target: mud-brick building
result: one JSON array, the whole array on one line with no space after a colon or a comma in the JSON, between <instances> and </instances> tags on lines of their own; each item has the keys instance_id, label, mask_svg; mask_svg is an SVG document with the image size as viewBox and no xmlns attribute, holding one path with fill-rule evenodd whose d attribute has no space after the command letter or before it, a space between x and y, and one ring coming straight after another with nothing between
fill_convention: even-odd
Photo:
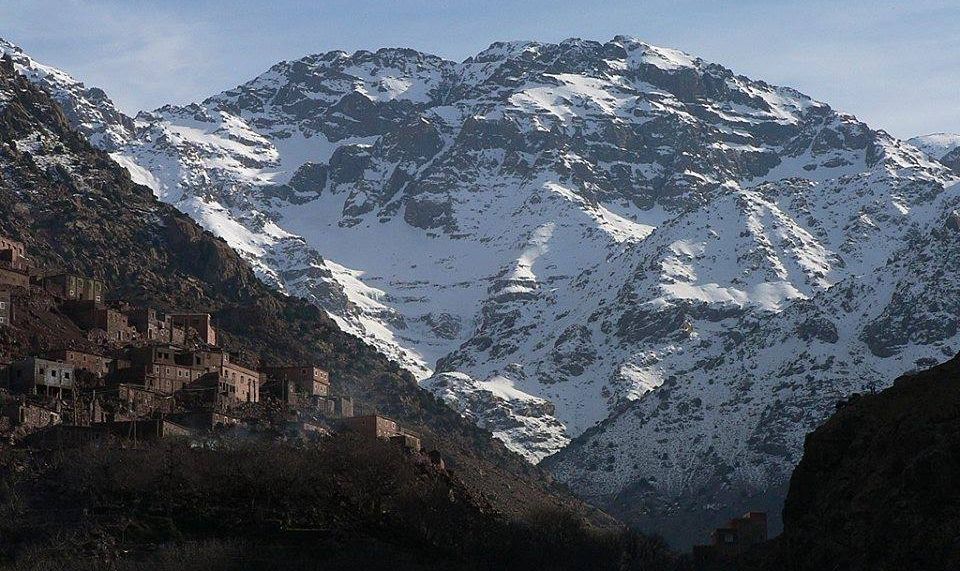
<instances>
[{"instance_id":1,"label":"mud-brick building","mask_svg":"<svg viewBox=\"0 0 960 571\"><path fill-rule=\"evenodd\" d=\"M413 431L402 427L394 420L378 414L369 414L362 416L358 416L343 419L343 424L347 429L367 438L378 438L392 441L420 451L420 435Z\"/></svg>"},{"instance_id":2,"label":"mud-brick building","mask_svg":"<svg viewBox=\"0 0 960 571\"><path fill-rule=\"evenodd\" d=\"M83 371L98 378L102 378L110 372L112 359L106 356L69 349L62 349L48 352L44 356L46 359L63 362L72 365L77 372Z\"/></svg>"},{"instance_id":3,"label":"mud-brick building","mask_svg":"<svg viewBox=\"0 0 960 571\"><path fill-rule=\"evenodd\" d=\"M200 339L205 343L213 346L217 345L217 336L215 328L213 327L211 314L205 313L178 313L169 315L171 322L174 326L186 329L192 329L197 332Z\"/></svg>"},{"instance_id":4,"label":"mud-brick building","mask_svg":"<svg viewBox=\"0 0 960 571\"><path fill-rule=\"evenodd\" d=\"M694 560L699 564L727 560L735 557L750 548L767 540L768 534L767 515L763 512L752 512L747 513L740 517L729 520L726 526L717 528L712 532L709 545L702 545L694 546L693 552Z\"/></svg>"},{"instance_id":5,"label":"mud-brick building","mask_svg":"<svg viewBox=\"0 0 960 571\"><path fill-rule=\"evenodd\" d=\"M12 325L14 318L13 300L9 291L4 291L0 290L0 327Z\"/></svg>"},{"instance_id":6,"label":"mud-brick building","mask_svg":"<svg viewBox=\"0 0 960 571\"><path fill-rule=\"evenodd\" d=\"M27 394L41 394L47 396L58 396L62 397L72 393L75 387L75 371L73 366L66 363L34 357L29 357L12 363L9 369L9 381L12 392Z\"/></svg>"},{"instance_id":7,"label":"mud-brick building","mask_svg":"<svg viewBox=\"0 0 960 571\"><path fill-rule=\"evenodd\" d=\"M10 402L4 403L2 407L2 415L6 420L8 424L22 434L60 424L63 420L60 412L37 404L28 402L22 399L18 399Z\"/></svg>"},{"instance_id":8,"label":"mud-brick building","mask_svg":"<svg viewBox=\"0 0 960 571\"><path fill-rule=\"evenodd\" d=\"M238 363L228 352L219 349L207 351L186 351L179 354L178 359L179 363L201 370L208 375L215 375L213 381L217 387L218 402L227 406L244 402L259 402L262 380L259 372Z\"/></svg>"},{"instance_id":9,"label":"mud-brick building","mask_svg":"<svg viewBox=\"0 0 960 571\"><path fill-rule=\"evenodd\" d=\"M171 345L152 345L144 347L131 349L128 355L131 365L129 369L121 370L118 375L124 380L141 385L147 389L168 395L176 392L196 381L207 372L204 369L183 364L180 358L181 349Z\"/></svg>"},{"instance_id":10,"label":"mud-brick building","mask_svg":"<svg viewBox=\"0 0 960 571\"><path fill-rule=\"evenodd\" d=\"M130 326L145 340L154 342L167 343L175 345L182 345L185 340L185 332L183 327L174 326L170 317L152 308L133 308L124 312L127 317Z\"/></svg>"},{"instance_id":11,"label":"mud-brick building","mask_svg":"<svg viewBox=\"0 0 960 571\"><path fill-rule=\"evenodd\" d=\"M374 414L343 419L343 424L346 429L365 437L389 440L415 450L420 450L421 446L420 436L416 433L404 428L392 419L379 415Z\"/></svg>"},{"instance_id":12,"label":"mud-brick building","mask_svg":"<svg viewBox=\"0 0 960 571\"><path fill-rule=\"evenodd\" d=\"M11 252L11 255L21 259L26 259L26 249L24 243L17 241L5 236L0 236L0 253L7 251Z\"/></svg>"},{"instance_id":13,"label":"mud-brick building","mask_svg":"<svg viewBox=\"0 0 960 571\"><path fill-rule=\"evenodd\" d=\"M0 286L27 288L30 286L30 277L27 271L20 270L7 266L0 262Z\"/></svg>"},{"instance_id":14,"label":"mud-brick building","mask_svg":"<svg viewBox=\"0 0 960 571\"><path fill-rule=\"evenodd\" d=\"M90 300L69 300L63 304L64 312L81 328L87 331L98 330L105 332L106 339L111 341L126 342L132 340L135 335L135 330L129 325L126 315L99 302Z\"/></svg>"},{"instance_id":15,"label":"mud-brick building","mask_svg":"<svg viewBox=\"0 0 960 571\"><path fill-rule=\"evenodd\" d=\"M102 283L94 279L82 277L68 273L54 273L41 278L41 283L44 289L56 297L66 300L98 302L103 302L104 287Z\"/></svg>"},{"instance_id":16,"label":"mud-brick building","mask_svg":"<svg viewBox=\"0 0 960 571\"><path fill-rule=\"evenodd\" d=\"M0 235L0 265L12 269L21 271L25 273L29 271L30 265L29 260L26 255L26 249L24 243Z\"/></svg>"},{"instance_id":17,"label":"mud-brick building","mask_svg":"<svg viewBox=\"0 0 960 571\"><path fill-rule=\"evenodd\" d=\"M362 436L373 438L389 438L398 434L399 425L396 421L380 415L365 415L344 419L344 424L346 428Z\"/></svg>"},{"instance_id":18,"label":"mud-brick building","mask_svg":"<svg viewBox=\"0 0 960 571\"><path fill-rule=\"evenodd\" d=\"M266 367L261 370L266 377L280 382L285 385L293 385L300 392L309 396L325 396L329 395L330 379L329 373L325 370L312 365Z\"/></svg>"},{"instance_id":19,"label":"mud-brick building","mask_svg":"<svg viewBox=\"0 0 960 571\"><path fill-rule=\"evenodd\" d=\"M171 394L167 394L139 385L134 385L122 382L118 387L118 398L129 412L136 416L147 416L157 412L168 413L174 412L175 402Z\"/></svg>"}]
</instances>

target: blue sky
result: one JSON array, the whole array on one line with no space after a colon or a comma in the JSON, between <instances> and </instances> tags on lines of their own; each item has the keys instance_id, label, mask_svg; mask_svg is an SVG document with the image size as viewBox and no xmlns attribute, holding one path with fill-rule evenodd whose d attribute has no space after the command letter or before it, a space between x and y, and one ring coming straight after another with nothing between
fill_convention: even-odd
<instances>
[{"instance_id":1,"label":"blue sky","mask_svg":"<svg viewBox=\"0 0 960 571\"><path fill-rule=\"evenodd\" d=\"M498 40L529 39L554 42L570 37L606 40L618 34L632 35L658 45L674 47L724 65L741 74L798 89L900 137L937 131L960 131L960 2L926 0L907 2L867 1L653 1L431 0L232 1L170 0L160 2L87 0L0 0L0 36L20 45L37 59L62 68L89 84L103 87L127 112L198 100L252 78L277 61L329 50L408 46L460 61Z\"/></svg>"}]
</instances>

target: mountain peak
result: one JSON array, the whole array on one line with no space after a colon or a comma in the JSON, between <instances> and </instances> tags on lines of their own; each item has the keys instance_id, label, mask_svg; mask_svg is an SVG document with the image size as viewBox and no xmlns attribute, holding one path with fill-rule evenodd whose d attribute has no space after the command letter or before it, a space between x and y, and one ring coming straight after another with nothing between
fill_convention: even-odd
<instances>
[{"instance_id":1,"label":"mountain peak","mask_svg":"<svg viewBox=\"0 0 960 571\"><path fill-rule=\"evenodd\" d=\"M10 56L13 61L15 70L25 76L34 83L42 86L60 104L71 123L93 143L107 150L114 150L126 143L133 137L134 126L132 120L117 108L102 89L95 87L86 87L83 82L56 68L39 63L28 55L23 49L9 41L0 39L0 53Z\"/></svg>"},{"instance_id":2,"label":"mountain peak","mask_svg":"<svg viewBox=\"0 0 960 571\"><path fill-rule=\"evenodd\" d=\"M893 138L792 89L768 85L682 52L620 35L611 41L499 42L460 64L404 48L334 52L279 63L251 81L197 103L139 116L137 132L114 155L132 174L240 251L266 283L319 304L342 325L426 380L436 394L535 462L565 447L549 464L561 480L596 498L629 497L636 505L706 489L719 501L731 490L777 489L798 457L804 433L831 410L838 396L863 388L856 379L891 377L960 345L960 333L946 316L960 313L959 247L947 215L960 208L960 189L950 171ZM683 505L698 509L713 500L700 496ZM83 101L101 100L82 90Z\"/></svg>"}]
</instances>

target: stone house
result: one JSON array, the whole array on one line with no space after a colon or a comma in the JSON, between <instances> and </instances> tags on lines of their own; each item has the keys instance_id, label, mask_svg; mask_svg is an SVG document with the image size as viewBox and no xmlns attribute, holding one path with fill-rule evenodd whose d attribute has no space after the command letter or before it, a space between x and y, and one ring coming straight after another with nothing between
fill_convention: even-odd
<instances>
[{"instance_id":1,"label":"stone house","mask_svg":"<svg viewBox=\"0 0 960 571\"><path fill-rule=\"evenodd\" d=\"M110 373L112 359L104 356L71 349L63 349L48 352L43 356L48 359L63 362L72 365L78 372L84 371L100 379Z\"/></svg>"},{"instance_id":2,"label":"stone house","mask_svg":"<svg viewBox=\"0 0 960 571\"><path fill-rule=\"evenodd\" d=\"M42 406L19 399L11 402L5 403L2 408L2 414L11 427L15 428L19 434L27 433L62 423L62 417L59 412Z\"/></svg>"},{"instance_id":3,"label":"stone house","mask_svg":"<svg viewBox=\"0 0 960 571\"><path fill-rule=\"evenodd\" d=\"M81 328L89 332L96 330L104 331L108 341L127 342L134 338L135 330L129 325L126 315L119 311L106 306L96 301L88 300L70 300L63 304L64 312Z\"/></svg>"},{"instance_id":4,"label":"stone house","mask_svg":"<svg viewBox=\"0 0 960 571\"><path fill-rule=\"evenodd\" d=\"M0 253L6 252L10 252L11 259L26 260L26 249L23 243L4 236L0 236Z\"/></svg>"},{"instance_id":5,"label":"stone house","mask_svg":"<svg viewBox=\"0 0 960 571\"><path fill-rule=\"evenodd\" d=\"M189 351L180 353L178 359L180 363L202 370L206 374L216 374L215 382L218 389L219 401L224 404L229 405L245 402L260 402L260 387L262 382L260 373L237 363L228 352L220 350L211 351Z\"/></svg>"},{"instance_id":6,"label":"stone house","mask_svg":"<svg viewBox=\"0 0 960 571\"><path fill-rule=\"evenodd\" d=\"M333 414L339 418L349 418L354 416L354 406L353 399L347 396L339 395L337 396L329 397L333 402Z\"/></svg>"},{"instance_id":7,"label":"stone house","mask_svg":"<svg viewBox=\"0 0 960 571\"><path fill-rule=\"evenodd\" d=\"M0 266L7 269L20 272L28 275L30 267L29 259L26 256L26 249L23 243L11 239L6 237L0 236Z\"/></svg>"},{"instance_id":8,"label":"stone house","mask_svg":"<svg viewBox=\"0 0 960 571\"><path fill-rule=\"evenodd\" d=\"M181 350L175 346L167 345L153 345L131 349L128 354L131 364L130 368L120 372L120 377L125 380L142 385L144 388L168 395L176 392L196 381L207 372L202 368L182 364L179 359Z\"/></svg>"},{"instance_id":9,"label":"stone house","mask_svg":"<svg viewBox=\"0 0 960 571\"><path fill-rule=\"evenodd\" d=\"M312 365L266 367L261 370L266 377L272 378L284 383L292 383L301 392L309 396L325 396L329 395L330 377L327 371Z\"/></svg>"},{"instance_id":10,"label":"stone house","mask_svg":"<svg viewBox=\"0 0 960 571\"><path fill-rule=\"evenodd\" d=\"M390 442L391 442L407 449L419 452L421 449L421 442L419 436L416 435L408 431L403 432L389 438Z\"/></svg>"},{"instance_id":11,"label":"stone house","mask_svg":"<svg viewBox=\"0 0 960 571\"><path fill-rule=\"evenodd\" d=\"M411 449L419 451L421 447L421 442L419 434L404 428L392 419L380 415L374 414L342 419L343 425L349 430L368 438L386 439Z\"/></svg>"},{"instance_id":12,"label":"stone house","mask_svg":"<svg viewBox=\"0 0 960 571\"><path fill-rule=\"evenodd\" d=\"M197 385L192 388L199 391L209 386L209 400L215 400L219 405L227 406L243 402L259 402L261 378L258 372L235 362L229 353L221 350L209 351L187 351L171 345L153 345L145 347L130 349L129 356L132 364L130 370L123 373L122 378L143 384L146 388L169 394Z\"/></svg>"},{"instance_id":13,"label":"stone house","mask_svg":"<svg viewBox=\"0 0 960 571\"><path fill-rule=\"evenodd\" d=\"M399 434L399 426L397 422L391 419L378 415L374 414L360 416L344 419L343 424L349 430L365 437L374 438L382 438L386 439Z\"/></svg>"},{"instance_id":14,"label":"stone house","mask_svg":"<svg viewBox=\"0 0 960 571\"><path fill-rule=\"evenodd\" d=\"M144 386L121 383L118 387L118 398L130 412L137 416L146 416L156 412L173 413L175 402L172 395L148 388Z\"/></svg>"},{"instance_id":15,"label":"stone house","mask_svg":"<svg viewBox=\"0 0 960 571\"><path fill-rule=\"evenodd\" d=\"M101 423L90 425L93 429L114 435L121 438L151 441L174 437L188 437L192 435L190 429L165 419L146 419L144 420L135 420Z\"/></svg>"},{"instance_id":16,"label":"stone house","mask_svg":"<svg viewBox=\"0 0 960 571\"><path fill-rule=\"evenodd\" d=\"M168 417L171 421L188 428L196 432L211 432L229 429L243 424L242 420L236 417L216 411L195 411L180 412L172 414Z\"/></svg>"},{"instance_id":17,"label":"stone house","mask_svg":"<svg viewBox=\"0 0 960 571\"><path fill-rule=\"evenodd\" d=\"M203 342L209 345L217 346L217 336L216 331L212 324L212 318L210 314L206 313L178 313L170 315L170 319L173 325L185 329L189 328L195 330Z\"/></svg>"},{"instance_id":18,"label":"stone house","mask_svg":"<svg viewBox=\"0 0 960 571\"><path fill-rule=\"evenodd\" d=\"M48 396L64 396L66 392L72 392L75 387L75 371L73 366L65 363L34 357L29 357L12 363L10 367L9 380L11 389L15 392L27 394L42 394Z\"/></svg>"},{"instance_id":19,"label":"stone house","mask_svg":"<svg viewBox=\"0 0 960 571\"><path fill-rule=\"evenodd\" d=\"M88 426L58 425L37 432L29 438L29 445L40 448L61 448L65 446L79 446L114 439L121 439L135 442L150 442L168 438L183 438L193 435L189 429L164 419L141 419L95 423Z\"/></svg>"},{"instance_id":20,"label":"stone house","mask_svg":"<svg viewBox=\"0 0 960 571\"><path fill-rule=\"evenodd\" d=\"M353 398L341 395L327 395L329 396L318 397L315 401L318 410L328 417L341 419L353 417L354 413Z\"/></svg>"},{"instance_id":21,"label":"stone house","mask_svg":"<svg viewBox=\"0 0 960 571\"><path fill-rule=\"evenodd\" d=\"M144 340L183 346L185 339L185 332L182 327L174 326L170 317L152 308L134 308L124 312L127 317L129 323L140 335Z\"/></svg>"},{"instance_id":22,"label":"stone house","mask_svg":"<svg viewBox=\"0 0 960 571\"><path fill-rule=\"evenodd\" d=\"M67 300L97 302L103 302L103 284L96 280L82 277L67 273L55 273L41 278L41 283L44 289L53 295L62 299Z\"/></svg>"}]
</instances>

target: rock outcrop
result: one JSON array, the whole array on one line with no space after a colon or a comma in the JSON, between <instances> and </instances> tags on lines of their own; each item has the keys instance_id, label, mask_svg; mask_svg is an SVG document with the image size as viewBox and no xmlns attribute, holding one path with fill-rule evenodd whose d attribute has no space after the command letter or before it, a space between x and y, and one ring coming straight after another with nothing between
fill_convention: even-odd
<instances>
[{"instance_id":1,"label":"rock outcrop","mask_svg":"<svg viewBox=\"0 0 960 571\"><path fill-rule=\"evenodd\" d=\"M960 478L960 356L942 365L897 379L892 387L878 393L851 396L838 404L834 416L806 438L803 457L793 474L783 513L784 533L774 543L764 568L800 571L830 569L861 570L960 569L960 491L955 484Z\"/></svg>"}]
</instances>

